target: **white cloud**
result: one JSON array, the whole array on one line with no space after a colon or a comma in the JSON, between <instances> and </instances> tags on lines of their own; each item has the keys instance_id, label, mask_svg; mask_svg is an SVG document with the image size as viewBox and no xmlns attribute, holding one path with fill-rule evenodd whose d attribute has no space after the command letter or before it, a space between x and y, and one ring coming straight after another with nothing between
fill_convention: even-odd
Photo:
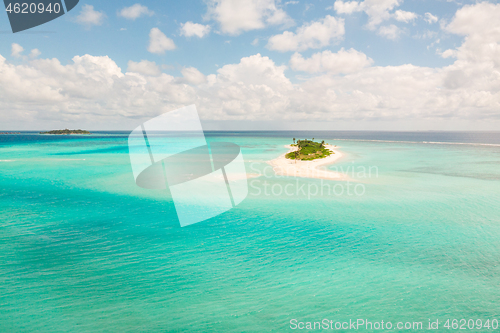
<instances>
[{"instance_id":1,"label":"white cloud","mask_svg":"<svg viewBox=\"0 0 500 333\"><path fill-rule=\"evenodd\" d=\"M168 50L172 50L176 48L175 44L172 39L169 38L162 32L157 28L152 28L149 35L150 40L148 50L151 53L160 54L164 54Z\"/></svg>"},{"instance_id":2,"label":"white cloud","mask_svg":"<svg viewBox=\"0 0 500 333\"><path fill-rule=\"evenodd\" d=\"M263 121L275 118L278 113L282 114L279 118L290 118L290 112L286 111L290 101L290 96L295 90L289 79L283 74L287 66L278 66L269 58L258 54L242 58L239 63L226 65L219 69L216 75L212 74L207 77L210 91L213 97L205 108L209 110L218 110L211 115L216 119L242 119Z\"/></svg>"},{"instance_id":3,"label":"white cloud","mask_svg":"<svg viewBox=\"0 0 500 333\"><path fill-rule=\"evenodd\" d=\"M342 73L345 74L359 71L363 68L370 66L373 62L373 60L367 57L364 53L356 51L352 48L346 51L343 48L336 53L333 53L328 50L318 53L313 54L310 58L304 59L299 53L295 53L291 58L290 63L291 68L296 71L304 71L309 73L328 72L332 74L338 74Z\"/></svg>"},{"instance_id":4,"label":"white cloud","mask_svg":"<svg viewBox=\"0 0 500 333\"><path fill-rule=\"evenodd\" d=\"M334 9L337 13L342 14L351 14L355 12L363 11L363 7L360 2L356 1L345 1L347 2L337 0L334 4Z\"/></svg>"},{"instance_id":5,"label":"white cloud","mask_svg":"<svg viewBox=\"0 0 500 333\"><path fill-rule=\"evenodd\" d=\"M150 16L154 15L154 12L148 9L149 8L138 3L128 7L126 7L122 9L118 12L118 15L127 19L134 20L142 16Z\"/></svg>"},{"instance_id":6,"label":"white cloud","mask_svg":"<svg viewBox=\"0 0 500 333\"><path fill-rule=\"evenodd\" d=\"M394 14L394 17L397 21L402 22L408 23L416 19L419 16L415 13L401 10L396 10Z\"/></svg>"},{"instance_id":7,"label":"white cloud","mask_svg":"<svg viewBox=\"0 0 500 333\"><path fill-rule=\"evenodd\" d=\"M370 30L375 30L377 26L386 20L390 19L394 15L391 12L394 8L399 6L402 2L402 0L367 0L360 2L355 1L345 2L340 0L336 0L334 4L334 8L338 14L351 14L355 12L363 11L367 14L369 18L367 26Z\"/></svg>"},{"instance_id":8,"label":"white cloud","mask_svg":"<svg viewBox=\"0 0 500 333\"><path fill-rule=\"evenodd\" d=\"M457 51L455 50L449 49L439 54L444 58L456 58L457 56Z\"/></svg>"},{"instance_id":9,"label":"white cloud","mask_svg":"<svg viewBox=\"0 0 500 333\"><path fill-rule=\"evenodd\" d=\"M378 33L379 35L389 39L394 40L398 39L401 32L399 28L396 26L392 24L388 26L381 26L378 31Z\"/></svg>"},{"instance_id":10,"label":"white cloud","mask_svg":"<svg viewBox=\"0 0 500 333\"><path fill-rule=\"evenodd\" d=\"M206 76L200 72L200 71L193 67L182 68L181 73L184 77L178 80L178 81L183 83L187 83L197 85L202 84L207 82Z\"/></svg>"},{"instance_id":11,"label":"white cloud","mask_svg":"<svg viewBox=\"0 0 500 333\"><path fill-rule=\"evenodd\" d=\"M267 48L283 52L290 51L303 51L310 48L319 48L327 46L333 42L342 39L345 33L344 20L327 15L326 17L318 21L307 23L298 28L295 33L288 31L286 31L279 35L272 36L268 41Z\"/></svg>"},{"instance_id":12,"label":"white cloud","mask_svg":"<svg viewBox=\"0 0 500 333\"><path fill-rule=\"evenodd\" d=\"M428 12L426 14L425 12L425 17L424 19L427 23L432 24L437 22L438 21L438 17Z\"/></svg>"},{"instance_id":13,"label":"white cloud","mask_svg":"<svg viewBox=\"0 0 500 333\"><path fill-rule=\"evenodd\" d=\"M16 58L22 58L23 60L27 60L29 56L29 58L33 59L38 57L41 53L38 49L32 49L28 57L24 56L21 54L24 52L24 48L20 45L16 43L12 43L11 46L11 56L15 57Z\"/></svg>"},{"instance_id":14,"label":"white cloud","mask_svg":"<svg viewBox=\"0 0 500 333\"><path fill-rule=\"evenodd\" d=\"M185 23L181 23L181 35L183 35L187 37L196 36L200 38L202 38L207 35L208 35L211 29L212 28L208 25L203 25L189 21Z\"/></svg>"},{"instance_id":15,"label":"white cloud","mask_svg":"<svg viewBox=\"0 0 500 333\"><path fill-rule=\"evenodd\" d=\"M225 82L238 82L251 85L264 85L271 86L278 89L284 88L285 89L291 88L290 82L286 77L284 73L286 66L276 66L274 62L269 57L261 56L261 54L257 54L252 56L242 58L238 64L228 64L217 70L219 79Z\"/></svg>"},{"instance_id":16,"label":"white cloud","mask_svg":"<svg viewBox=\"0 0 500 333\"><path fill-rule=\"evenodd\" d=\"M29 55L29 57L33 59L36 58L41 55L41 53L38 49L34 48L36 49L32 49Z\"/></svg>"},{"instance_id":17,"label":"white cloud","mask_svg":"<svg viewBox=\"0 0 500 333\"><path fill-rule=\"evenodd\" d=\"M33 126L40 126L49 122L53 124L61 122L65 124L74 122L82 126L102 126L108 128L118 121L135 124L142 118L147 118L192 103L198 104L200 113L212 119L225 119L235 116L256 119L268 119L287 106L283 104L287 93L294 88L284 74L286 66L276 66L273 61L259 54L241 59L240 63L227 65L207 77L194 68L186 68L182 70L183 78L176 78L164 73L158 76L145 75L137 72L123 74L120 68L108 57L96 57L88 55L74 57L72 63L63 66L57 59L44 59L34 60L28 64L16 66L9 63L0 55L0 116L4 125L22 117L24 123L33 122Z\"/></svg>"},{"instance_id":18,"label":"white cloud","mask_svg":"<svg viewBox=\"0 0 500 333\"><path fill-rule=\"evenodd\" d=\"M252 42L251 45L256 46L257 46L259 42L259 38L255 38Z\"/></svg>"},{"instance_id":19,"label":"white cloud","mask_svg":"<svg viewBox=\"0 0 500 333\"><path fill-rule=\"evenodd\" d=\"M127 72L133 72L151 76L157 76L161 74L161 71L155 62L153 62L145 60L141 60L140 62L129 61L128 64Z\"/></svg>"},{"instance_id":20,"label":"white cloud","mask_svg":"<svg viewBox=\"0 0 500 333\"><path fill-rule=\"evenodd\" d=\"M285 74L286 66L276 65L270 58L257 55L242 58L239 63L226 65L206 77L206 82L196 69L184 69L182 78L177 78L163 73L156 77L137 73L124 73L109 57L95 57L88 55L74 57L72 63L63 66L57 59L39 59L23 65L11 65L0 55L0 116L4 125L20 121L33 127L72 123L85 127L90 126L108 128L117 123L132 128L143 121L164 112L193 103L198 104L200 115L206 120L276 121L280 123L303 121L323 123L330 121L366 122L370 120L403 121L413 123L418 120L434 123L439 120L473 120L498 121L500 75L489 68L477 72L478 68L458 65L435 69L410 65L359 68L341 77L333 73L321 74L294 85ZM330 65L320 62L320 70Z\"/></svg>"},{"instance_id":21,"label":"white cloud","mask_svg":"<svg viewBox=\"0 0 500 333\"><path fill-rule=\"evenodd\" d=\"M294 25L295 25L295 23L293 19L291 19L285 11L280 9L276 9L278 10L273 11L271 15L267 17L266 22L271 25L280 25L283 27L290 27Z\"/></svg>"},{"instance_id":22,"label":"white cloud","mask_svg":"<svg viewBox=\"0 0 500 333\"><path fill-rule=\"evenodd\" d=\"M237 35L243 32L263 28L267 25L277 25L290 26L294 24L292 19L281 9L277 7L275 0L207 0L208 8L207 17L215 20L219 23L221 32L225 34Z\"/></svg>"},{"instance_id":23,"label":"white cloud","mask_svg":"<svg viewBox=\"0 0 500 333\"><path fill-rule=\"evenodd\" d=\"M500 71L500 19L500 4L495 4L484 2L473 5L465 6L458 10L449 25L445 26L445 30L452 33L465 36L464 43L455 50L447 50L441 55L451 57L456 57L457 61L454 66L463 70L471 77L480 77L479 74L485 71L490 73L483 73L484 77L495 77L497 71Z\"/></svg>"},{"instance_id":24,"label":"white cloud","mask_svg":"<svg viewBox=\"0 0 500 333\"><path fill-rule=\"evenodd\" d=\"M466 36L478 35L482 35L487 38L492 38L496 40L500 35L500 22L498 19L500 12L500 5L486 2L483 2L478 4L465 6L457 11L451 23L445 28L450 32Z\"/></svg>"},{"instance_id":25,"label":"white cloud","mask_svg":"<svg viewBox=\"0 0 500 333\"><path fill-rule=\"evenodd\" d=\"M118 123L134 128L144 120L173 109L193 103L198 105L200 114L204 120L237 120L247 123L252 120L262 123L267 120L282 124L290 121L323 123L331 121L368 124L372 120L413 124L418 121L433 124L439 122L449 124L459 121L472 124L474 120L480 120L487 124L500 124L500 20L500 5L481 3L459 9L447 28L448 32L465 37L461 46L445 53L457 57L453 64L440 68L431 68L411 65L391 66L373 66L366 63L371 61L356 50L342 50L336 53L325 51L307 58L295 54L290 62L292 68L318 74L293 83L285 74L286 66L278 65L269 58L258 54L242 58L239 62L226 65L205 77L194 68L185 68L181 78L162 73L156 77L135 72L124 73L110 57L76 56L71 63L63 65L56 59L37 59L15 66L0 55L0 118L4 127L14 123L29 124L33 128L50 124L74 123L83 127L89 125L106 128Z\"/></svg>"},{"instance_id":26,"label":"white cloud","mask_svg":"<svg viewBox=\"0 0 500 333\"><path fill-rule=\"evenodd\" d=\"M365 9L363 10L368 14L369 18L368 27L375 30L375 27L391 17L390 11L401 4L403 0L366 0L363 2Z\"/></svg>"},{"instance_id":27,"label":"white cloud","mask_svg":"<svg viewBox=\"0 0 500 333\"><path fill-rule=\"evenodd\" d=\"M103 21L106 16L103 12L95 11L93 6L92 5L84 4L80 13L76 18L76 22L85 26L89 28L93 25L102 25Z\"/></svg>"},{"instance_id":28,"label":"white cloud","mask_svg":"<svg viewBox=\"0 0 500 333\"><path fill-rule=\"evenodd\" d=\"M24 48L20 45L16 43L12 43L11 48L11 56L18 58L22 57L22 53L24 50Z\"/></svg>"}]
</instances>

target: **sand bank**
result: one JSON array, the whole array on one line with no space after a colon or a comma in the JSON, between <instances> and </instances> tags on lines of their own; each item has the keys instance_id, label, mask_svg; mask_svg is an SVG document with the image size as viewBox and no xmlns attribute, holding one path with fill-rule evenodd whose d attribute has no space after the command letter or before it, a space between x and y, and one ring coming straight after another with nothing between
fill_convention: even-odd
<instances>
[{"instance_id":1,"label":"sand bank","mask_svg":"<svg viewBox=\"0 0 500 333\"><path fill-rule=\"evenodd\" d=\"M327 157L310 161L292 160L285 157L288 153L297 150L297 147L293 147L289 145L284 147L291 149L277 158L267 162L270 164L277 175L294 177L311 178L346 181L351 179L346 175L338 172L331 171L326 169L326 165L332 164L341 159L343 155L338 149L339 148L331 145L325 145L325 147L333 152L333 154Z\"/></svg>"}]
</instances>

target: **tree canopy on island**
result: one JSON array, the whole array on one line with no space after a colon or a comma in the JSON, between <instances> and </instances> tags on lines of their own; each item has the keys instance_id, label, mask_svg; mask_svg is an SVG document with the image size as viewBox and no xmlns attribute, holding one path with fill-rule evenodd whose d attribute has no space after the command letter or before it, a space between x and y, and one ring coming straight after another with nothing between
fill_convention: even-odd
<instances>
[{"instance_id":1,"label":"tree canopy on island","mask_svg":"<svg viewBox=\"0 0 500 333\"><path fill-rule=\"evenodd\" d=\"M40 132L40 134L46 134L61 135L80 134L91 134L91 133L85 130L77 129L79 130L73 130L66 129L62 130L54 130L46 132Z\"/></svg>"},{"instance_id":2,"label":"tree canopy on island","mask_svg":"<svg viewBox=\"0 0 500 333\"><path fill-rule=\"evenodd\" d=\"M292 146L296 146L298 149L285 155L285 157L289 159L302 160L312 160L322 158L329 156L334 153L325 147L325 142L323 141L320 143L311 140L305 139L303 140L297 140L297 144L293 144ZM295 137L294 140L295 143Z\"/></svg>"}]
</instances>

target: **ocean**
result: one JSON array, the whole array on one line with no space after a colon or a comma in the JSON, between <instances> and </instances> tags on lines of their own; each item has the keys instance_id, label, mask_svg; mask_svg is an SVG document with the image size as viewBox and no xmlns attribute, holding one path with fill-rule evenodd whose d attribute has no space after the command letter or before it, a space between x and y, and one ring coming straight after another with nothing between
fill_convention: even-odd
<instances>
[{"instance_id":1,"label":"ocean","mask_svg":"<svg viewBox=\"0 0 500 333\"><path fill-rule=\"evenodd\" d=\"M469 331L493 331L500 319L500 132L419 132L280 131L274 132L207 132L208 142L233 142L241 147L248 174L260 177L249 178L249 196L237 207L209 220L181 228L169 190L148 190L136 186L128 157L127 132L97 132L89 136L50 136L27 132L16 135L0 135L0 332L214 332L351 331L341 324L364 320L358 331L429 331L429 324L438 321L439 331L454 330L453 322ZM345 156L328 169L348 173L352 183L276 176L266 162L286 152L292 139L314 138L338 146ZM392 328L375 329L382 321Z\"/></svg>"}]
</instances>

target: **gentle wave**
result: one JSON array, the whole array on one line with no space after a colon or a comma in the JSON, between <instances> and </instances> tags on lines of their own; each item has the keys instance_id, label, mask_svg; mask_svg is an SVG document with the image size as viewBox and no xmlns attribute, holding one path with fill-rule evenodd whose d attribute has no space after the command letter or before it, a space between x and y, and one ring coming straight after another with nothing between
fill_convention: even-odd
<instances>
[{"instance_id":1,"label":"gentle wave","mask_svg":"<svg viewBox=\"0 0 500 333\"><path fill-rule=\"evenodd\" d=\"M52 160L59 161L84 161L87 159L54 159Z\"/></svg>"},{"instance_id":2,"label":"gentle wave","mask_svg":"<svg viewBox=\"0 0 500 333\"><path fill-rule=\"evenodd\" d=\"M395 143L402 143L423 144L435 144L456 145L462 145L483 146L489 146L500 147L500 144L477 143L468 143L446 142L442 142L420 141L406 141L384 140L376 140L356 139L333 139L331 140L346 141L371 142Z\"/></svg>"},{"instance_id":3,"label":"gentle wave","mask_svg":"<svg viewBox=\"0 0 500 333\"><path fill-rule=\"evenodd\" d=\"M42 161L50 160L53 161L84 161L87 159L39 159ZM0 160L0 162L14 162L17 160Z\"/></svg>"}]
</instances>

